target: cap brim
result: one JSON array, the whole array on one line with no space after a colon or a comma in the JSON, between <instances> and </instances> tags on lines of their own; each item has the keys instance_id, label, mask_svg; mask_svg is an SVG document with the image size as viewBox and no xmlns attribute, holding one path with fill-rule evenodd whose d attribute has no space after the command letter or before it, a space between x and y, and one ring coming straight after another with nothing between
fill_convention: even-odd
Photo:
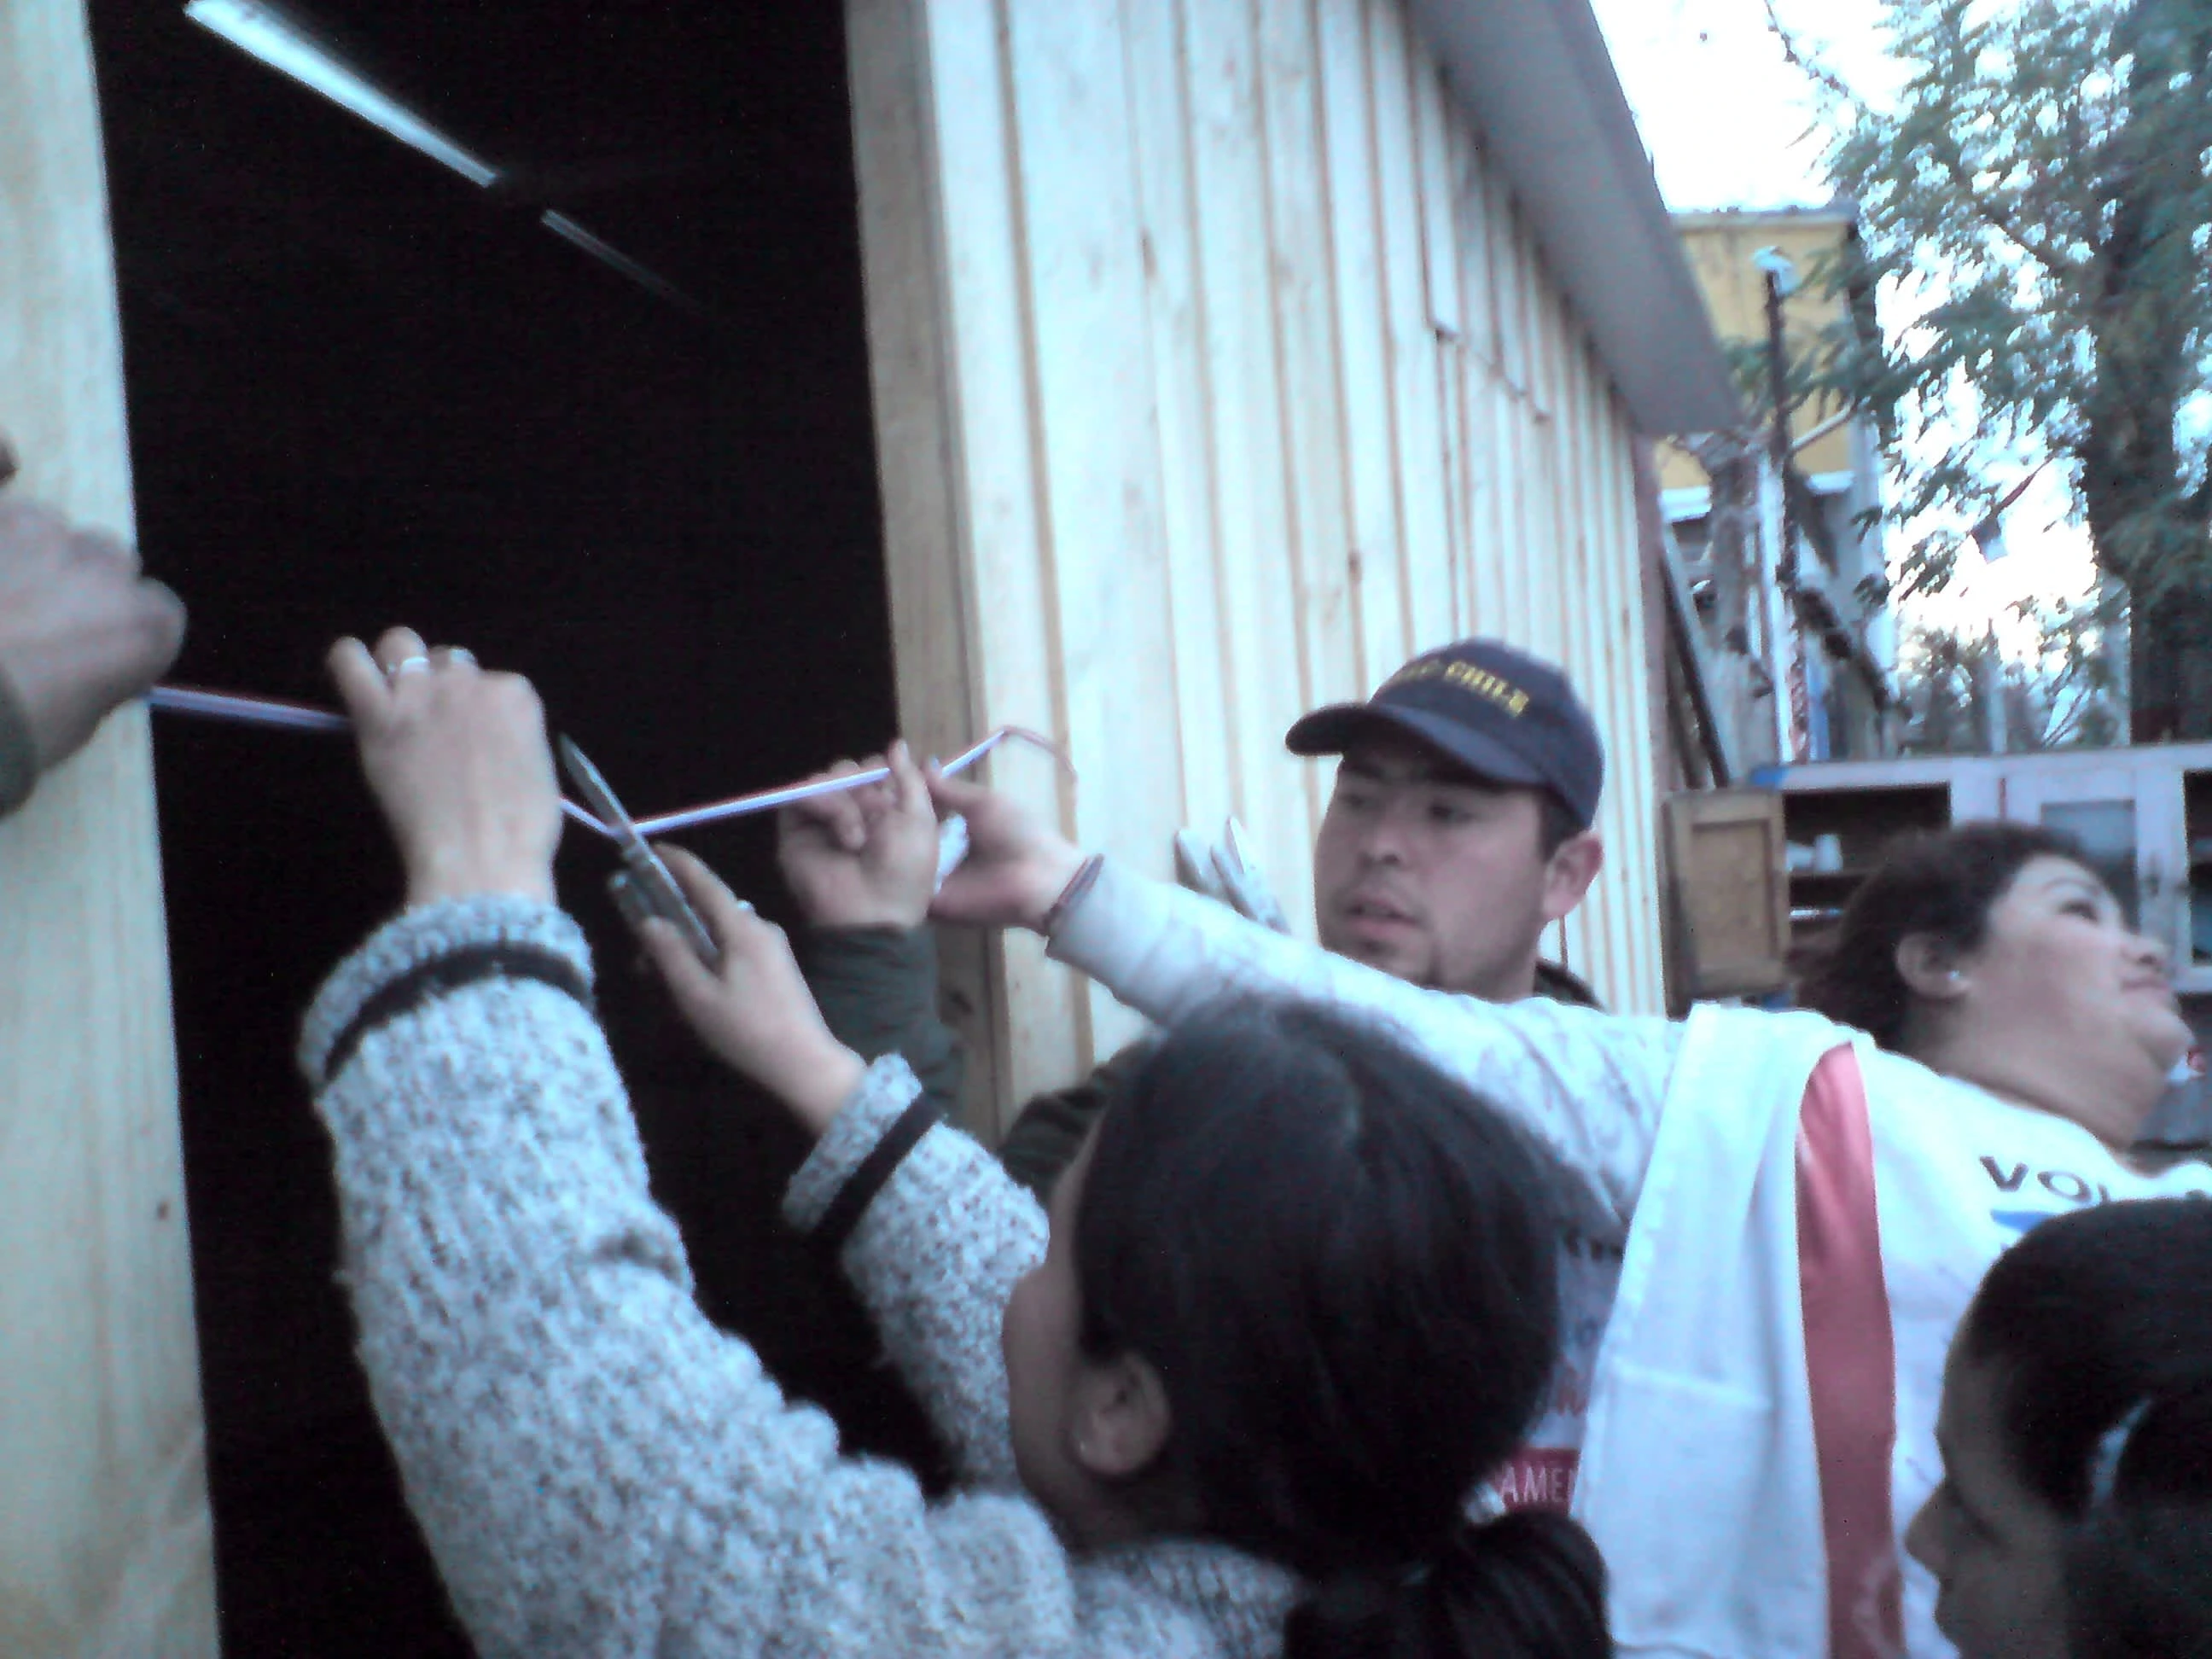
<instances>
[{"instance_id":1,"label":"cap brim","mask_svg":"<svg viewBox=\"0 0 2212 1659\"><path fill-rule=\"evenodd\" d=\"M1310 757L1343 754L1358 744L1386 738L1412 736L1476 775L1496 782L1527 786L1550 786L1550 780L1530 762L1491 738L1460 724L1419 710L1381 708L1367 704L1347 704L1319 709L1298 720L1285 736L1286 747L1294 754Z\"/></svg>"}]
</instances>

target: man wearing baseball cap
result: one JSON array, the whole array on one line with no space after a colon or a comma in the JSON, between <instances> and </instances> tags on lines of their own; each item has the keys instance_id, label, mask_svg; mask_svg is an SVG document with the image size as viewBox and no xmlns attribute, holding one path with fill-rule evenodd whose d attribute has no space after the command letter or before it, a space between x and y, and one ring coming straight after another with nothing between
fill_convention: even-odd
<instances>
[{"instance_id":1,"label":"man wearing baseball cap","mask_svg":"<svg viewBox=\"0 0 2212 1659\"><path fill-rule=\"evenodd\" d=\"M1539 957L1542 931L1578 905L1601 865L1602 843L1591 828L1603 780L1603 746L1589 716L1560 671L1494 641L1471 639L1424 654L1406 665L1364 703L1323 708L1296 723L1285 740L1293 754L1340 757L1335 787L1314 849L1317 933L1323 946L1421 985L1500 1002L1540 993L1573 1002L1593 1000L1577 981Z\"/></svg>"},{"instance_id":2,"label":"man wearing baseball cap","mask_svg":"<svg viewBox=\"0 0 2212 1659\"><path fill-rule=\"evenodd\" d=\"M1401 667L1366 702L1325 707L1296 722L1285 739L1295 755L1339 757L1335 785L1314 850L1317 936L1323 947L1425 987L1501 1002L1538 995L1595 1006L1586 985L1540 955L1542 932L1579 904L1602 863L1602 842L1591 827L1603 779L1603 747L1591 719L1559 670L1493 640L1470 639L1419 655ZM1009 1130L999 1151L1007 1170L1042 1199L1076 1153L1136 1048L1113 1056L1080 1083L1032 1098ZM817 994L835 1030L831 989L817 981Z\"/></svg>"}]
</instances>

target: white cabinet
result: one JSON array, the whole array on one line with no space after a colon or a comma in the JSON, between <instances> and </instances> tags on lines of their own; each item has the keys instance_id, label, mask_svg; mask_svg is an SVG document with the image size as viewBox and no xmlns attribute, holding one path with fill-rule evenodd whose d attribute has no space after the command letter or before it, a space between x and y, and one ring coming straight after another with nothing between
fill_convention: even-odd
<instances>
[{"instance_id":1,"label":"white cabinet","mask_svg":"<svg viewBox=\"0 0 2212 1659\"><path fill-rule=\"evenodd\" d=\"M1821 849L1823 868L1794 870L1787 876L1793 959L1816 945L1852 890L1897 835L1974 818L2002 817L2044 824L2075 836L2140 927L2168 947L2184 995L2212 995L2212 743L2018 755L1830 763L1788 768L1761 777L1784 795L1784 837L1794 847Z\"/></svg>"}]
</instances>

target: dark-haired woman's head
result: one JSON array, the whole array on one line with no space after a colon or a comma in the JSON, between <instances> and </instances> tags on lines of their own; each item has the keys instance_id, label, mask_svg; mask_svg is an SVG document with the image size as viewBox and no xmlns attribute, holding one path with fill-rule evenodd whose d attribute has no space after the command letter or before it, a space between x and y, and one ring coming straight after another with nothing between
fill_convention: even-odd
<instances>
[{"instance_id":1,"label":"dark-haired woman's head","mask_svg":"<svg viewBox=\"0 0 2212 1659\"><path fill-rule=\"evenodd\" d=\"M1891 853L1850 899L1828 955L1800 988L1799 1000L1929 1066L2080 1122L2114 1146L2131 1144L2191 1038L2174 1000L2163 947L2133 930L2118 902L2070 839L2036 825L1996 821L1968 823L1910 841Z\"/></svg>"},{"instance_id":2,"label":"dark-haired woman's head","mask_svg":"<svg viewBox=\"0 0 2212 1659\"><path fill-rule=\"evenodd\" d=\"M2196 1659L2212 1651L2212 1200L2177 1199L2111 1205L2045 1222L1993 1267L1953 1345L1939 1421L1945 1478L1907 1533L1908 1548L1941 1582L1937 1620L1967 1659Z\"/></svg>"},{"instance_id":3,"label":"dark-haired woman's head","mask_svg":"<svg viewBox=\"0 0 2212 1659\"><path fill-rule=\"evenodd\" d=\"M1463 1505L1526 1437L1558 1359L1559 1176L1548 1158L1493 1108L1373 1027L1304 1004L1238 1004L1212 1008L1168 1033L1132 1074L1054 1196L1049 1255L1009 1304L1005 1335L1017 1450L1024 1482L1080 1543L1097 1545L1167 1530L1212 1536L1291 1567L1318 1587L1291 1626L1291 1652L1344 1652L1347 1632L1411 1644L1376 1652L1453 1653L1469 1638L1500 1651L1603 1652L1601 1568L1580 1529L1553 1516L1468 1529Z\"/></svg>"}]
</instances>

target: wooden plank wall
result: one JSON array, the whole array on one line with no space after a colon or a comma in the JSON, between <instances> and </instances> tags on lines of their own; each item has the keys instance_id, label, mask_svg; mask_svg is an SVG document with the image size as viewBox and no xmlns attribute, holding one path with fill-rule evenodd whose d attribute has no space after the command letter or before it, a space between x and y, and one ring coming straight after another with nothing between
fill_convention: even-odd
<instances>
[{"instance_id":1,"label":"wooden plank wall","mask_svg":"<svg viewBox=\"0 0 2212 1659\"><path fill-rule=\"evenodd\" d=\"M215 1606L149 746L143 710L115 716L87 750L45 781L25 811L0 825L0 1651L15 1659L196 1659L216 1651ZM0 0L0 421L25 463L19 486L83 520L129 533L131 509L118 319L92 64L81 0Z\"/></svg>"},{"instance_id":2,"label":"wooden plank wall","mask_svg":"<svg viewBox=\"0 0 2212 1659\"><path fill-rule=\"evenodd\" d=\"M1398 0L848 0L864 236L902 700L909 729L940 750L1003 720L1037 726L1068 744L1080 775L1074 787L1024 759L999 774L1087 842L1166 873L1171 831L1237 814L1254 834L1291 911L1310 929L1310 850L1329 777L1282 751L1283 732L1306 708L1362 695L1415 651L1480 631L1565 663L1592 706L1609 746L1606 873L1553 947L1617 1008L1663 1007L1649 682L1629 416ZM988 1053L986 1114L1060 1081L1133 1030L1127 1014L1017 942L947 964L974 1052Z\"/></svg>"}]
</instances>

